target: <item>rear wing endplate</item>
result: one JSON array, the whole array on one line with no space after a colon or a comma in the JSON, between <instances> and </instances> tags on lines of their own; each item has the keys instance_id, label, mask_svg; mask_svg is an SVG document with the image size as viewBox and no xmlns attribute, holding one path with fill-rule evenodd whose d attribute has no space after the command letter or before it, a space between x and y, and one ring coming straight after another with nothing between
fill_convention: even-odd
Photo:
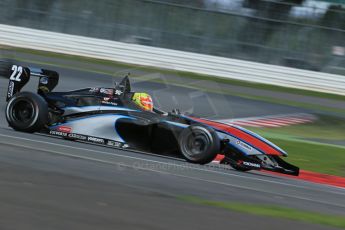
<instances>
[{"instance_id":1,"label":"rear wing endplate","mask_svg":"<svg viewBox=\"0 0 345 230\"><path fill-rule=\"evenodd\" d=\"M58 83L59 79L59 75L57 72L50 70L19 66L20 65L12 65L9 78L9 82L6 100L7 101L17 93L21 91L21 90L29 81L31 76L39 78L37 93L42 94L50 92L55 88Z\"/></svg>"}]
</instances>

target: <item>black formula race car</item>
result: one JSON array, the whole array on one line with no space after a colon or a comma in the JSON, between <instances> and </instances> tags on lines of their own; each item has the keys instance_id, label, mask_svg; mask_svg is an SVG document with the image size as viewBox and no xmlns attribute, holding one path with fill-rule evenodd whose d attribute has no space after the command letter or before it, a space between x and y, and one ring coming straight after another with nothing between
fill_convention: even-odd
<instances>
[{"instance_id":1,"label":"black formula race car","mask_svg":"<svg viewBox=\"0 0 345 230\"><path fill-rule=\"evenodd\" d=\"M37 132L61 137L70 140L86 142L120 148L165 155L171 155L183 158L190 162L198 164L208 164L218 156L222 156L221 164L227 164L240 171L258 170L263 169L293 175L299 175L299 168L289 164L280 158L288 155L284 151L267 140L239 126L230 125L192 116L181 114L178 110L168 113L155 108L151 111L144 111L131 100L133 94L128 77L126 77L112 88L102 87L85 88L67 92L52 92L59 80L58 72L42 69L37 69L13 65L11 70L7 95L6 118L10 127L18 131L33 133ZM38 77L39 81L37 93L27 92L21 92L22 88L28 83L31 77Z\"/></svg>"}]
</instances>

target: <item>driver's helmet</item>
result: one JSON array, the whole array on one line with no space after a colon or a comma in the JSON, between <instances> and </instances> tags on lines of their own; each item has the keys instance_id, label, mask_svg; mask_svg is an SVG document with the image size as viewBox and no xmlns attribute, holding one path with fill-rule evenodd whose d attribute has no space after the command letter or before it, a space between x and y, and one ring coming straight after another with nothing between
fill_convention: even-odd
<instances>
[{"instance_id":1,"label":"driver's helmet","mask_svg":"<svg viewBox=\"0 0 345 230\"><path fill-rule=\"evenodd\" d=\"M152 99L150 95L146 93L134 93L132 99L134 102L144 110L153 112L153 103Z\"/></svg>"}]
</instances>

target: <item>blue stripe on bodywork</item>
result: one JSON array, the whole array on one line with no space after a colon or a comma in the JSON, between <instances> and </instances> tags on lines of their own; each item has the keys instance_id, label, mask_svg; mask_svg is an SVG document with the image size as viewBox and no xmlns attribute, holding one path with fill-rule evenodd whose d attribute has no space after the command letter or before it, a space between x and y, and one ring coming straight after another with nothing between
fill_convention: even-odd
<instances>
[{"instance_id":1,"label":"blue stripe on bodywork","mask_svg":"<svg viewBox=\"0 0 345 230\"><path fill-rule=\"evenodd\" d=\"M127 111L137 111L139 110L130 109L125 107L111 106L106 106L101 105L97 106L73 106L61 108L65 110L66 109L82 109L86 108L84 109L99 110L103 110L108 109L112 110Z\"/></svg>"},{"instance_id":2,"label":"blue stripe on bodywork","mask_svg":"<svg viewBox=\"0 0 345 230\"><path fill-rule=\"evenodd\" d=\"M273 148L282 153L283 155L287 156L288 154L283 150L277 146L273 143L257 134L251 131L239 126L235 125L232 126L248 134L253 136L258 139L269 145Z\"/></svg>"},{"instance_id":3,"label":"blue stripe on bodywork","mask_svg":"<svg viewBox=\"0 0 345 230\"><path fill-rule=\"evenodd\" d=\"M124 118L135 119L135 118L123 115L118 115L114 114L108 115L110 114L102 114L98 115L91 115L87 117L80 118L74 119L74 120L63 123L59 123L53 126L48 127L50 128L54 128L59 126L64 125L70 124L75 122L78 121L84 120L96 117L106 117L113 116L118 117L123 116L120 118Z\"/></svg>"},{"instance_id":4,"label":"blue stripe on bodywork","mask_svg":"<svg viewBox=\"0 0 345 230\"><path fill-rule=\"evenodd\" d=\"M114 129L117 135L121 140L121 141L125 143L125 141L118 132L116 128L116 122L114 122ZM136 120L137 119L132 117L121 115L123 116L121 116L117 119L121 119L124 118L132 120Z\"/></svg>"},{"instance_id":5,"label":"blue stripe on bodywork","mask_svg":"<svg viewBox=\"0 0 345 230\"><path fill-rule=\"evenodd\" d=\"M176 122L168 121L163 121L166 123L176 126L183 128L186 128L190 126L190 125L180 123Z\"/></svg>"},{"instance_id":6,"label":"blue stripe on bodywork","mask_svg":"<svg viewBox=\"0 0 345 230\"><path fill-rule=\"evenodd\" d=\"M126 118L127 119L135 120L136 118L131 117L123 115L113 115L104 114L100 115L94 115L82 118L76 119L73 120L65 123L60 123L49 127L50 129L54 129L60 126L69 125L80 121L89 119L97 117L114 117L118 119ZM117 135L122 141L123 142L125 142L121 136L119 134L116 128L116 121L114 124L114 129Z\"/></svg>"},{"instance_id":7,"label":"blue stripe on bodywork","mask_svg":"<svg viewBox=\"0 0 345 230\"><path fill-rule=\"evenodd\" d=\"M215 127L209 126L214 129L218 132L220 132L233 137L239 140L255 149L265 155L266 155L265 151L262 150L256 147L244 140L234 135L224 131L213 128ZM247 155L246 153L243 154ZM234 146L236 145L231 145Z\"/></svg>"}]
</instances>

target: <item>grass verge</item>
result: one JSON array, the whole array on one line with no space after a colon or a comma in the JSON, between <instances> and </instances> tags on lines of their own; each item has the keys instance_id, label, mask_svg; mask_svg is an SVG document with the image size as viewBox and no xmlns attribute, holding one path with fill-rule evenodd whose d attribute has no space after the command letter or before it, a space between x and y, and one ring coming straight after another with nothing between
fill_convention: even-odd
<instances>
[{"instance_id":1,"label":"grass verge","mask_svg":"<svg viewBox=\"0 0 345 230\"><path fill-rule=\"evenodd\" d=\"M213 207L221 208L232 211L244 213L261 216L265 216L269 217L286 219L298 221L315 224L318 224L345 229L345 216L329 215L315 212L311 212L294 209L277 206L267 205L261 205L229 202L211 201L189 196L182 196L177 199L187 202L200 205L212 206Z\"/></svg>"},{"instance_id":2,"label":"grass verge","mask_svg":"<svg viewBox=\"0 0 345 230\"><path fill-rule=\"evenodd\" d=\"M291 163L301 168L301 169L326 174L332 175L345 176L345 147L320 143L309 141L297 140L299 139L270 138L270 140L285 150L289 153L287 160Z\"/></svg>"},{"instance_id":3,"label":"grass verge","mask_svg":"<svg viewBox=\"0 0 345 230\"><path fill-rule=\"evenodd\" d=\"M289 156L287 160L305 170L328 174L341 176L345 176L345 145L342 146L330 143L338 142L345 143L345 120L343 119L330 116L320 116L320 119L314 123L277 128L249 128L253 131L261 135L270 140L288 152Z\"/></svg>"},{"instance_id":4,"label":"grass verge","mask_svg":"<svg viewBox=\"0 0 345 230\"><path fill-rule=\"evenodd\" d=\"M251 128L252 131L257 132L265 136L269 135L274 137L275 136L283 135L288 136L295 138L308 140L315 139L322 141L328 142L337 141L343 141L345 144L345 118L343 118L332 116L319 115L318 118L315 122L311 123L296 125L282 127L276 128Z\"/></svg>"}]
</instances>

